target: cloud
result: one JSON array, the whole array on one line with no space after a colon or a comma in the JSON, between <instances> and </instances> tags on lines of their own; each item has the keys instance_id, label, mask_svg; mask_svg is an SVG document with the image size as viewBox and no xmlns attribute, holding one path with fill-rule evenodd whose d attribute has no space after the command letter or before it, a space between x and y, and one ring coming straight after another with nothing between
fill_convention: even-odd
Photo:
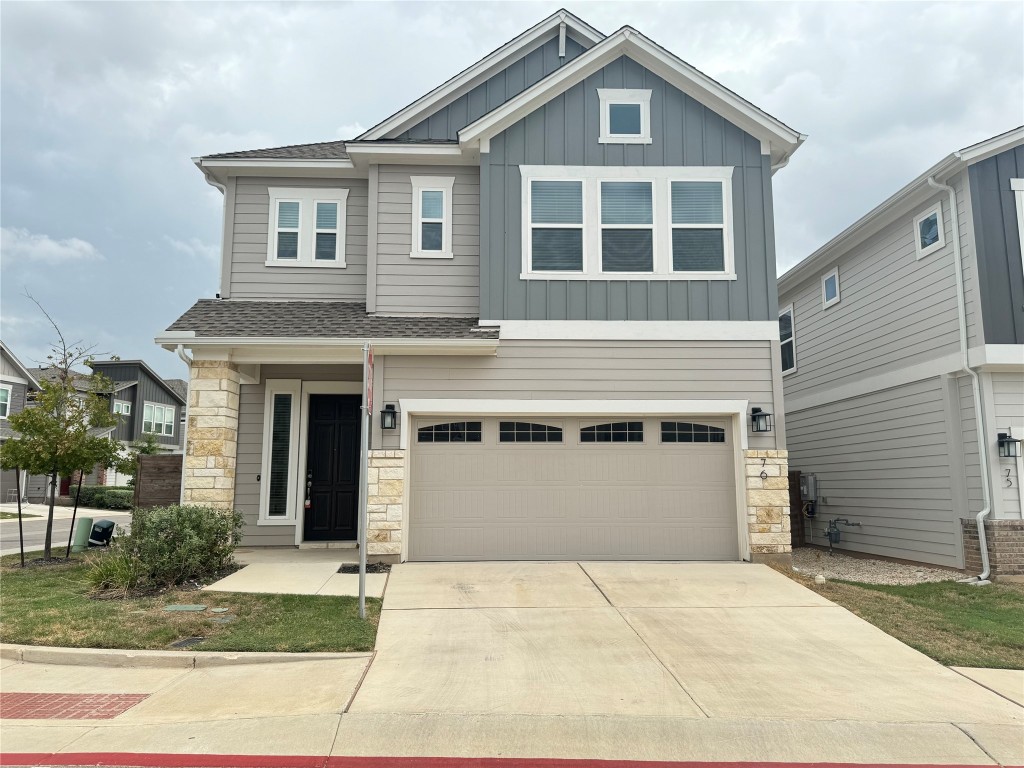
<instances>
[{"instance_id":1,"label":"cloud","mask_svg":"<svg viewBox=\"0 0 1024 768\"><path fill-rule=\"evenodd\" d=\"M165 235L164 240L168 244L176 251L191 257L218 263L220 259L220 246L208 244L202 242L196 238L191 238L186 241L179 240Z\"/></svg>"},{"instance_id":2,"label":"cloud","mask_svg":"<svg viewBox=\"0 0 1024 768\"><path fill-rule=\"evenodd\" d=\"M75 237L61 240L54 239L44 234L34 234L23 228L11 228L3 227L0 231L0 252L5 262L12 259L15 263L22 262L37 262L49 264L103 260L103 256L91 243Z\"/></svg>"}]
</instances>

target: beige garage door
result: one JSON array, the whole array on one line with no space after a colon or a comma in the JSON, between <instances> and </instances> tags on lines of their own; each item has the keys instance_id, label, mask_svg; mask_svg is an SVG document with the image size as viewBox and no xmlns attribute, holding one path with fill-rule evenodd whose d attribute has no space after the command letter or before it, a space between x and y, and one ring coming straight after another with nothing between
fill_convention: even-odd
<instances>
[{"instance_id":1,"label":"beige garage door","mask_svg":"<svg viewBox=\"0 0 1024 768\"><path fill-rule=\"evenodd\" d=\"M733 446L727 422L710 418L688 417L643 418L486 418L481 417L416 419L410 440L409 557L413 560L738 560L737 524Z\"/></svg>"}]
</instances>

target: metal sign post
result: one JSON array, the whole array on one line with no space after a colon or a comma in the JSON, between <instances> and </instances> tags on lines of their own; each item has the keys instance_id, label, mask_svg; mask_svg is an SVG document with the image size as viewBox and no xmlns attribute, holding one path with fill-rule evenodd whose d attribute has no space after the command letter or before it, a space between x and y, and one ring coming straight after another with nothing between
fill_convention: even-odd
<instances>
[{"instance_id":1,"label":"metal sign post","mask_svg":"<svg viewBox=\"0 0 1024 768\"><path fill-rule=\"evenodd\" d=\"M366 612L365 606L367 554L367 531L368 525L367 502L368 490L366 473L368 469L369 434L372 424L373 356L372 347L368 341L363 344L363 373L364 383L360 448L360 462L361 462L358 517L359 581L358 589L359 597L359 617L365 620Z\"/></svg>"}]
</instances>

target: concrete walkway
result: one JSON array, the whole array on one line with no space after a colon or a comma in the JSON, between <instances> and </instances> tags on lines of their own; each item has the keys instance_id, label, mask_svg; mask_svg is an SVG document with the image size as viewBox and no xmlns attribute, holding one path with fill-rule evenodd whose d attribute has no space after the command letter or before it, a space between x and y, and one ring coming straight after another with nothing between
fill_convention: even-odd
<instances>
[{"instance_id":1,"label":"concrete walkway","mask_svg":"<svg viewBox=\"0 0 1024 768\"><path fill-rule=\"evenodd\" d=\"M317 549L277 548L271 549L239 548L235 553L235 559L244 566L234 573L205 587L205 591L254 593L347 596L358 596L358 574L342 574L337 572L343 564L352 565L358 563L358 550L352 549L321 548ZM389 574L370 574L366 578L366 593L368 597L382 598Z\"/></svg>"}]
</instances>

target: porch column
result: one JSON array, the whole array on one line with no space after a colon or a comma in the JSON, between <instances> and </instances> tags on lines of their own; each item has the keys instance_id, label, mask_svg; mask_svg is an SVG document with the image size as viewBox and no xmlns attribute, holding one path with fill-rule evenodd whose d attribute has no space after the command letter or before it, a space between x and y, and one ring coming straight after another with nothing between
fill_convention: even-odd
<instances>
[{"instance_id":1,"label":"porch column","mask_svg":"<svg viewBox=\"0 0 1024 768\"><path fill-rule=\"evenodd\" d=\"M792 550L789 511L788 470L788 450L746 450L745 455L746 493L747 503L747 523L752 561L790 563Z\"/></svg>"},{"instance_id":2,"label":"porch column","mask_svg":"<svg viewBox=\"0 0 1024 768\"><path fill-rule=\"evenodd\" d=\"M237 366L227 361L207 360L194 360L190 372L190 394L188 408L188 430L183 473L183 498L185 504L194 504L230 510L234 503L240 378Z\"/></svg>"}]
</instances>

